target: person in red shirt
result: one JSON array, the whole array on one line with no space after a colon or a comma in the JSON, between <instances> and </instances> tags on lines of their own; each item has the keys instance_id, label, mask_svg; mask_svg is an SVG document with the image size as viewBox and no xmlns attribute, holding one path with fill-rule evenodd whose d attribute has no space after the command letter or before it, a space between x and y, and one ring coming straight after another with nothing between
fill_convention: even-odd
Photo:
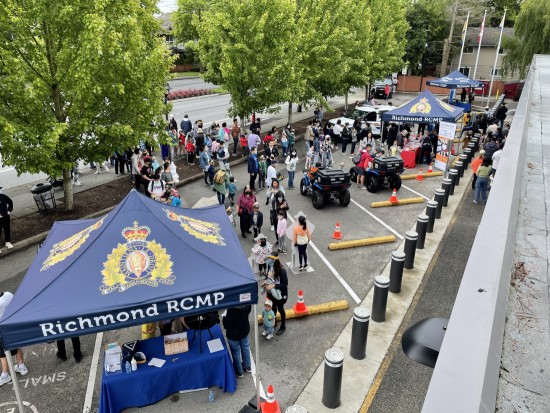
<instances>
[{"instance_id":1,"label":"person in red shirt","mask_svg":"<svg viewBox=\"0 0 550 413\"><path fill-rule=\"evenodd\" d=\"M185 153L185 143L186 139L185 134L183 131L184 130L180 130L178 137L179 149L179 155L182 159L184 157Z\"/></svg>"},{"instance_id":2,"label":"person in red shirt","mask_svg":"<svg viewBox=\"0 0 550 413\"><path fill-rule=\"evenodd\" d=\"M359 162L357 166L358 171L357 176L357 183L360 189L366 189L364 185L364 177L368 168L370 163L373 159L370 153L372 146L369 144L367 144L366 149L361 150L361 157Z\"/></svg>"},{"instance_id":3,"label":"person in red shirt","mask_svg":"<svg viewBox=\"0 0 550 413\"><path fill-rule=\"evenodd\" d=\"M191 137L188 137L186 143L185 148L187 152L187 158L188 164L193 165L194 165L195 155L195 146Z\"/></svg>"}]
</instances>

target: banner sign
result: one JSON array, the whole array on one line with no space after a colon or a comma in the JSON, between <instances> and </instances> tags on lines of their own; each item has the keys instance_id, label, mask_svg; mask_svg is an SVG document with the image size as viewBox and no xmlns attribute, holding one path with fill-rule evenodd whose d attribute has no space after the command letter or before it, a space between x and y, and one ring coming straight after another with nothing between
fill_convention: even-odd
<instances>
[{"instance_id":1,"label":"banner sign","mask_svg":"<svg viewBox=\"0 0 550 413\"><path fill-rule=\"evenodd\" d=\"M446 170L446 166L449 160L449 156L452 151L453 143L455 137L456 129L456 123L445 122L441 121L439 125L439 133L438 137L439 141L438 148L438 152L436 155L435 167L440 170L444 171Z\"/></svg>"}]
</instances>

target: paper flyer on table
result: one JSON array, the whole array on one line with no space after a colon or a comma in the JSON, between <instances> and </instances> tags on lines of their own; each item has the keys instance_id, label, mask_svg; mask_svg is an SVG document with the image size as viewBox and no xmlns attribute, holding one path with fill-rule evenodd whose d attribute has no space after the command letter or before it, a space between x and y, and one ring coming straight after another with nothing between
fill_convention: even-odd
<instances>
[{"instance_id":1,"label":"paper flyer on table","mask_svg":"<svg viewBox=\"0 0 550 413\"><path fill-rule=\"evenodd\" d=\"M223 350L223 346L220 339L218 337L217 339L211 340L207 342L207 343L210 353L212 353Z\"/></svg>"},{"instance_id":2,"label":"paper flyer on table","mask_svg":"<svg viewBox=\"0 0 550 413\"><path fill-rule=\"evenodd\" d=\"M158 368L162 367L165 363L165 360L160 359L156 358L152 358L150 362L147 364L150 366L158 367Z\"/></svg>"}]
</instances>

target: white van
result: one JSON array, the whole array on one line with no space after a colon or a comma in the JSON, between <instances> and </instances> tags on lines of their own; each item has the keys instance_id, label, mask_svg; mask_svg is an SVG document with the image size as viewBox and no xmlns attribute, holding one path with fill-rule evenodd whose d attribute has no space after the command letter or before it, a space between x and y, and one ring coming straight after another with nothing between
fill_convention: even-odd
<instances>
[{"instance_id":1,"label":"white van","mask_svg":"<svg viewBox=\"0 0 550 413\"><path fill-rule=\"evenodd\" d=\"M375 137L380 137L381 119L382 114L395 109L395 106L385 105L379 105L373 106L368 105L364 106L360 106L338 118L330 119L329 122L334 125L340 119L342 127L348 122L349 127L352 127L356 118L360 118L362 126L368 122L372 128L372 132Z\"/></svg>"}]
</instances>

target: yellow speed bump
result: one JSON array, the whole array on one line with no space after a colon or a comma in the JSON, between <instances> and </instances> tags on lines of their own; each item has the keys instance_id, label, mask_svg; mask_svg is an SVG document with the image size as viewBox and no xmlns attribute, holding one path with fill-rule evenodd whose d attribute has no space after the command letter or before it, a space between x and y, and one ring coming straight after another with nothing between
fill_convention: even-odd
<instances>
[{"instance_id":1,"label":"yellow speed bump","mask_svg":"<svg viewBox=\"0 0 550 413\"><path fill-rule=\"evenodd\" d=\"M396 240L396 236L390 235L389 236L385 236L370 238L361 239L330 243L328 246L328 250L337 250L358 247L364 246L375 245L385 243L393 242Z\"/></svg>"},{"instance_id":2,"label":"yellow speed bump","mask_svg":"<svg viewBox=\"0 0 550 413\"><path fill-rule=\"evenodd\" d=\"M396 202L385 201L375 202L371 203L371 208L375 208L393 206L412 204L425 202L424 198L420 197L415 197L417 198L407 198L399 200Z\"/></svg>"},{"instance_id":3,"label":"yellow speed bump","mask_svg":"<svg viewBox=\"0 0 550 413\"><path fill-rule=\"evenodd\" d=\"M443 176L443 172L441 171L434 171L436 172L424 173L423 172L423 177L425 178L432 177ZM405 174L407 175L402 175L400 176L402 180L409 180L416 179L416 178L418 174Z\"/></svg>"},{"instance_id":4,"label":"yellow speed bump","mask_svg":"<svg viewBox=\"0 0 550 413\"><path fill-rule=\"evenodd\" d=\"M293 309L286 310L286 319L296 318L326 313L335 311L346 310L349 306L347 300L340 300L331 302L314 305L307 305L308 312L303 314L295 314ZM262 323L263 319L261 315L258 315L258 323ZM278 320L280 320L280 314L278 311L276 318Z\"/></svg>"}]
</instances>

